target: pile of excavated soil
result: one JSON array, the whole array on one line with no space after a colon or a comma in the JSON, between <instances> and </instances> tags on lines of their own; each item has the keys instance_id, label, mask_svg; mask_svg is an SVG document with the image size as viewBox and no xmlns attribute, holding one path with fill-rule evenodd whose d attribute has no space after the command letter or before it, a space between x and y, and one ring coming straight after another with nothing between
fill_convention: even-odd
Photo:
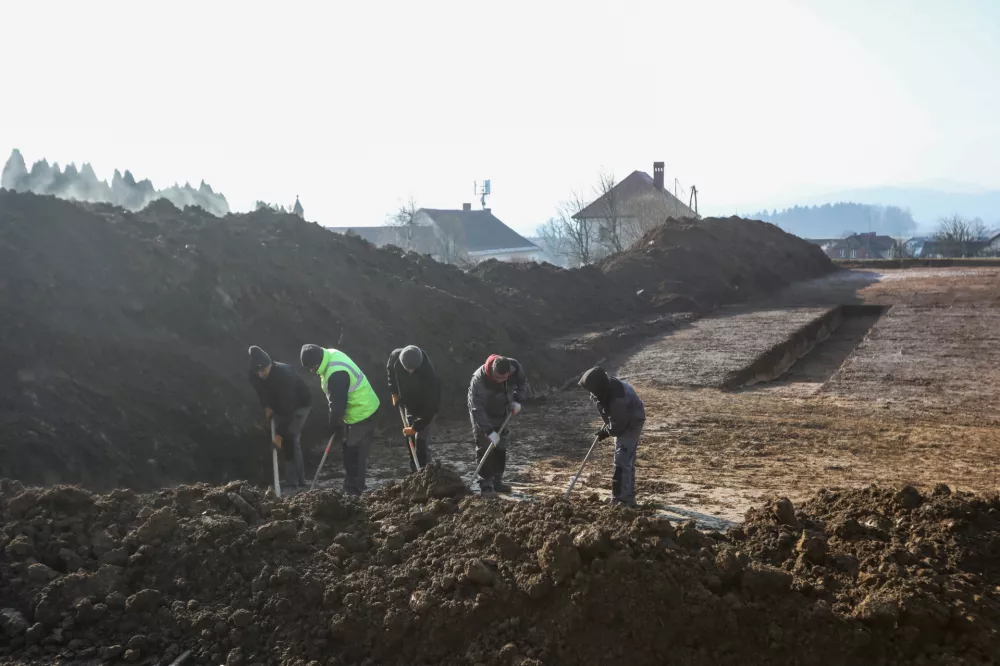
<instances>
[{"instance_id":1,"label":"pile of excavated soil","mask_svg":"<svg viewBox=\"0 0 1000 666\"><path fill-rule=\"evenodd\" d=\"M248 484L182 486L147 496L121 490L99 497L70 486L38 491L7 482L0 483L0 607L0 658L42 664L105 659L109 663L164 663L190 649L194 663L239 665L430 664L546 665L611 663L625 659L631 664L733 664L988 663L1000 650L996 558L998 502L961 495L922 497L912 489L823 494L797 511L786 500L749 513L749 523L727 535L707 535L628 509L604 507L593 500L517 503L466 496L463 482L451 471L433 466L399 484L376 491L359 503L327 491L301 494L280 502Z\"/></svg>"},{"instance_id":2,"label":"pile of excavated soil","mask_svg":"<svg viewBox=\"0 0 1000 666\"><path fill-rule=\"evenodd\" d=\"M532 264L489 261L478 265L472 272L486 281L573 325L624 317L636 311L671 312L705 311L723 304L736 303L780 289L796 281L824 275L833 269L833 264L818 246L781 231L777 226L763 222L731 217L670 220L649 232L629 250L582 269L563 269L547 264Z\"/></svg>"},{"instance_id":3,"label":"pile of excavated soil","mask_svg":"<svg viewBox=\"0 0 1000 666\"><path fill-rule=\"evenodd\" d=\"M691 265L712 264L727 275L738 270L744 284L779 286L774 270L785 280L810 277L833 268L822 252L810 263L812 245L763 223L705 220L706 227L742 228L759 243L729 241L719 232L714 247L697 224L651 233L643 247L596 267L567 272L547 266L490 263L469 273L396 248L378 249L362 239L333 233L293 216L264 211L218 218L196 208L178 209L162 200L135 214L105 204L79 204L54 198L0 190L0 298L5 306L0 331L0 475L33 483L75 482L94 488L150 488L176 482L258 477L268 469L266 434L247 376L247 348L254 343L297 368L299 347L307 341L340 348L353 357L385 399L385 360L393 348L415 343L429 352L444 380L446 414L462 414L469 377L490 352L508 354L525 362L532 390L538 394L563 384L609 351L583 345L547 347L547 342L587 322L640 318L680 294L690 294L701 305L744 295L730 288L705 298L705 276L673 255L701 257ZM305 434L306 444L318 444L320 418L312 418ZM646 248L664 246L661 235L679 248L659 257ZM325 404L316 377L309 378L317 408ZM384 408L383 423L397 429L397 415Z\"/></svg>"}]
</instances>

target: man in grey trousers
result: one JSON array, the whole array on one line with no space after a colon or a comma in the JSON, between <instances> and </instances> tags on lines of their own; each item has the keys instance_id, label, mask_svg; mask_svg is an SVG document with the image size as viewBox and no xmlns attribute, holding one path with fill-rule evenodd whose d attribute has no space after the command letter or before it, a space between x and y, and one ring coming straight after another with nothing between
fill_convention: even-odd
<instances>
[{"instance_id":1,"label":"man in grey trousers","mask_svg":"<svg viewBox=\"0 0 1000 666\"><path fill-rule=\"evenodd\" d=\"M268 421L274 420L275 428L274 444L281 452L283 475L286 485L306 486L300 437L310 411L311 396L305 381L287 364L272 361L268 354L259 347L252 345L249 349L250 361L250 381L257 394ZM295 465L291 471L289 465Z\"/></svg>"},{"instance_id":2,"label":"man in grey trousers","mask_svg":"<svg viewBox=\"0 0 1000 666\"><path fill-rule=\"evenodd\" d=\"M601 367L594 367L584 373L578 385L590 392L605 424L596 434L599 440L615 437L614 471L612 482L611 505L624 504L635 507L635 465L637 448L645 419L644 405L631 385L615 377L609 377Z\"/></svg>"}]
</instances>

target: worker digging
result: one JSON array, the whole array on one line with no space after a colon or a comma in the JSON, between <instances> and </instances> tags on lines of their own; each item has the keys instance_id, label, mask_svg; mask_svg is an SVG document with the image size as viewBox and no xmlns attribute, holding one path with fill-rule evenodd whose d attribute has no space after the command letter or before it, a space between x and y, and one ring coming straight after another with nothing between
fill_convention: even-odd
<instances>
[{"instance_id":1,"label":"worker digging","mask_svg":"<svg viewBox=\"0 0 1000 666\"><path fill-rule=\"evenodd\" d=\"M509 493L513 488L503 480L511 431L508 425L510 418L520 412L525 383L525 373L523 367L517 360L494 354L489 356L483 366L479 367L473 375L468 389L467 402L476 448L480 492L485 497L491 497L498 493Z\"/></svg>"},{"instance_id":2,"label":"worker digging","mask_svg":"<svg viewBox=\"0 0 1000 666\"><path fill-rule=\"evenodd\" d=\"M637 449L645 420L645 412L643 402L630 384L613 376L609 377L604 369L598 366L586 371L579 382L579 386L590 392L605 424L595 435L597 440L615 437L614 466L610 505L624 504L635 507L635 465Z\"/></svg>"},{"instance_id":3,"label":"worker digging","mask_svg":"<svg viewBox=\"0 0 1000 666\"><path fill-rule=\"evenodd\" d=\"M303 489L306 485L301 440L301 434L311 409L311 397L305 381L287 364L273 361L264 350L252 345L249 349L250 369L249 379L265 412L265 418L272 423L272 445L282 452L284 472L282 485L293 485Z\"/></svg>"},{"instance_id":4,"label":"worker digging","mask_svg":"<svg viewBox=\"0 0 1000 666\"><path fill-rule=\"evenodd\" d=\"M431 360L425 352L417 346L410 345L404 348L395 350L390 354L387 364L387 382L394 406L399 409L403 425L403 436L411 443L410 464L411 473L427 465L431 458L430 447L434 420L440 408L441 394L440 378Z\"/></svg>"},{"instance_id":5,"label":"worker digging","mask_svg":"<svg viewBox=\"0 0 1000 666\"><path fill-rule=\"evenodd\" d=\"M327 397L329 410L327 433L329 440L326 453L335 440L340 440L342 448L345 474L344 483L344 494L358 496L366 489L367 464L374 437L374 418L380 405L380 401L365 375L348 355L336 349L326 349L314 344L306 344L301 347L300 360L302 366L320 377L321 387ZM323 465L322 460L316 475L317 479Z\"/></svg>"}]
</instances>

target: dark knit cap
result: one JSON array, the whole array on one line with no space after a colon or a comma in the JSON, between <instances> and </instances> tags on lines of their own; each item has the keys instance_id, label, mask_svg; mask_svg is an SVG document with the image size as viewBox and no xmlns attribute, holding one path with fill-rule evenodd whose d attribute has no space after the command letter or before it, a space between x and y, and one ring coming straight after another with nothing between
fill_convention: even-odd
<instances>
[{"instance_id":1,"label":"dark knit cap","mask_svg":"<svg viewBox=\"0 0 1000 666\"><path fill-rule=\"evenodd\" d=\"M610 380L604 369L597 365L584 373L579 382L579 386L585 389L599 398L604 399L608 394L610 390Z\"/></svg>"},{"instance_id":2,"label":"dark knit cap","mask_svg":"<svg viewBox=\"0 0 1000 666\"><path fill-rule=\"evenodd\" d=\"M312 344L307 344L302 346L300 354L300 361L303 368L310 368L319 366L322 362L324 354L324 349L318 345Z\"/></svg>"},{"instance_id":3,"label":"dark knit cap","mask_svg":"<svg viewBox=\"0 0 1000 666\"><path fill-rule=\"evenodd\" d=\"M510 374L512 366L510 360L504 357L500 357L495 359L494 358L492 369L493 375L506 375Z\"/></svg>"},{"instance_id":4,"label":"dark knit cap","mask_svg":"<svg viewBox=\"0 0 1000 666\"><path fill-rule=\"evenodd\" d=\"M399 356L399 360L403 367L408 371L413 371L417 369L421 366L423 359L423 352L418 346L410 345L403 349Z\"/></svg>"},{"instance_id":5,"label":"dark knit cap","mask_svg":"<svg viewBox=\"0 0 1000 666\"><path fill-rule=\"evenodd\" d=\"M272 364L272 361L268 354L258 346L252 346L249 348L250 368L253 372L264 368Z\"/></svg>"}]
</instances>

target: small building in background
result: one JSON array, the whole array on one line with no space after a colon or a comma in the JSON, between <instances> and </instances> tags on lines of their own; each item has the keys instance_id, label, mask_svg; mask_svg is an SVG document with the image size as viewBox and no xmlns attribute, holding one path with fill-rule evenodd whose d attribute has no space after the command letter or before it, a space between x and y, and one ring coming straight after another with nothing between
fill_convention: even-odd
<instances>
[{"instance_id":1,"label":"small building in background","mask_svg":"<svg viewBox=\"0 0 1000 666\"><path fill-rule=\"evenodd\" d=\"M538 246L519 234L496 217L490 209L473 210L471 204L467 203L460 209L432 209L422 208L416 211L410 224L401 226L355 227L338 227L329 229L341 233L354 233L380 247L390 245L432 256L443 263L461 264L474 264L489 259L504 261L542 261L545 255Z\"/></svg>"}]
</instances>

